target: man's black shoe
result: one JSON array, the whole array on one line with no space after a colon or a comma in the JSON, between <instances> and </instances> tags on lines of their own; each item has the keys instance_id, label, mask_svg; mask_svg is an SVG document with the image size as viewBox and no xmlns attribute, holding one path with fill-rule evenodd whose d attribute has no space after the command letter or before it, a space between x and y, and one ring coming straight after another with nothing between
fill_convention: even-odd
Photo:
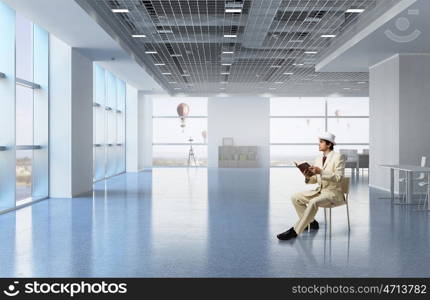
<instances>
[{"instance_id":1,"label":"man's black shoe","mask_svg":"<svg viewBox=\"0 0 430 300\"><path fill-rule=\"evenodd\" d=\"M280 240L289 240L297 237L297 233L295 232L293 227L291 228L285 232L277 235L277 238Z\"/></svg>"},{"instance_id":2,"label":"man's black shoe","mask_svg":"<svg viewBox=\"0 0 430 300\"><path fill-rule=\"evenodd\" d=\"M318 230L319 228L319 223L315 220L309 224L310 230Z\"/></svg>"}]
</instances>

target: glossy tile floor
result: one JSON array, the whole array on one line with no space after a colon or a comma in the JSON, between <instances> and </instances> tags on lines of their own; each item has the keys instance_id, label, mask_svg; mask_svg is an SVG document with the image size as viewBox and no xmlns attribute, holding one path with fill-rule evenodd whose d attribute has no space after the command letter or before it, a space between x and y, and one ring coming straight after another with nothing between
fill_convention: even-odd
<instances>
[{"instance_id":1,"label":"glossy tile floor","mask_svg":"<svg viewBox=\"0 0 430 300\"><path fill-rule=\"evenodd\" d=\"M318 212L321 229L316 233L305 233L293 242L281 242L276 239L276 234L290 227L297 218L290 200L290 194L306 188L296 169L274 168L269 170L251 169L160 168L135 174L124 174L96 184L93 198L49 199L18 211L0 215L0 276L75 277L254 277L312 277L351 276L430 277L429 217L427 213L418 212L409 206L391 206L389 200L377 199L388 194L374 191L368 192L367 175L353 178L350 196L351 222L352 230L348 235L345 207L333 209L333 230L331 238L325 230L323 211Z\"/></svg>"}]
</instances>

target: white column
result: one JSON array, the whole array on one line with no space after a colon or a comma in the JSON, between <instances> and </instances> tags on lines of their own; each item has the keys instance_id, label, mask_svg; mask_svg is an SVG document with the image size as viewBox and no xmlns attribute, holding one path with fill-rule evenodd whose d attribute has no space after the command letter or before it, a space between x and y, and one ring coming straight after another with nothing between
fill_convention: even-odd
<instances>
[{"instance_id":1,"label":"white column","mask_svg":"<svg viewBox=\"0 0 430 300\"><path fill-rule=\"evenodd\" d=\"M126 172L139 172L139 167L138 163L139 159L139 129L138 125L139 121L138 110L139 106L138 97L138 90L128 84L127 83L126 90L126 96L127 94L126 102Z\"/></svg>"},{"instance_id":2,"label":"white column","mask_svg":"<svg viewBox=\"0 0 430 300\"><path fill-rule=\"evenodd\" d=\"M382 169L377 165L382 163L395 164L410 164L419 165L422 156L430 157L430 140L428 136L430 129L430 124L428 117L430 110L430 87L429 83L430 77L430 54L399 54L370 68L370 180L370 186L388 190L390 186L390 175L388 170Z\"/></svg>"},{"instance_id":3,"label":"white column","mask_svg":"<svg viewBox=\"0 0 430 300\"><path fill-rule=\"evenodd\" d=\"M74 49L52 35L50 39L50 197L59 198L68 198L88 194L92 191L93 159L93 137L92 107L93 85L93 66L91 61Z\"/></svg>"},{"instance_id":4,"label":"white column","mask_svg":"<svg viewBox=\"0 0 430 300\"><path fill-rule=\"evenodd\" d=\"M150 96L146 95L144 91L138 91L131 86L127 85L127 124L126 128L127 144L127 172L138 172L148 168L152 168L152 100Z\"/></svg>"},{"instance_id":5,"label":"white column","mask_svg":"<svg viewBox=\"0 0 430 300\"><path fill-rule=\"evenodd\" d=\"M139 157L139 168L140 170L152 168L152 139L153 133L152 110L152 97L141 90L139 93L139 106L138 110L139 112L139 121L138 125L139 129L139 153L141 154Z\"/></svg>"}]
</instances>

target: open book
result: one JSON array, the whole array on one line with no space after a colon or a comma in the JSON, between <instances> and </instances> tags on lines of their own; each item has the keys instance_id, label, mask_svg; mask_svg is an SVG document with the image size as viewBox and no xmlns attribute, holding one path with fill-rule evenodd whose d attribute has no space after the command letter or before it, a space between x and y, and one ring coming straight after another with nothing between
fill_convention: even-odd
<instances>
[{"instance_id":1,"label":"open book","mask_svg":"<svg viewBox=\"0 0 430 300\"><path fill-rule=\"evenodd\" d=\"M310 167L312 166L307 162L306 161L304 162L297 162L293 161L293 162L297 168L299 168L302 173L304 174L305 171Z\"/></svg>"}]
</instances>

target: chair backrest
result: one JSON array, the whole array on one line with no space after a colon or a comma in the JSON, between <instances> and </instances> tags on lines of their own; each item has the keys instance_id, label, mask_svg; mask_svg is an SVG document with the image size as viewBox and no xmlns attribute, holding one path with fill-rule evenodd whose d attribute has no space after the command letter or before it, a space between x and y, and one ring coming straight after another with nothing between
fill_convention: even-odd
<instances>
[{"instance_id":1,"label":"chair backrest","mask_svg":"<svg viewBox=\"0 0 430 300\"><path fill-rule=\"evenodd\" d=\"M350 178L348 177L343 177L341 183L341 188L343 193L347 195L349 194L349 192Z\"/></svg>"},{"instance_id":2,"label":"chair backrest","mask_svg":"<svg viewBox=\"0 0 430 300\"><path fill-rule=\"evenodd\" d=\"M348 162L354 162L358 161L358 150L354 149L341 149L340 148L339 153L345 155Z\"/></svg>"},{"instance_id":3,"label":"chair backrest","mask_svg":"<svg viewBox=\"0 0 430 300\"><path fill-rule=\"evenodd\" d=\"M425 167L426 165L426 156L422 156L421 161L421 167Z\"/></svg>"}]
</instances>

